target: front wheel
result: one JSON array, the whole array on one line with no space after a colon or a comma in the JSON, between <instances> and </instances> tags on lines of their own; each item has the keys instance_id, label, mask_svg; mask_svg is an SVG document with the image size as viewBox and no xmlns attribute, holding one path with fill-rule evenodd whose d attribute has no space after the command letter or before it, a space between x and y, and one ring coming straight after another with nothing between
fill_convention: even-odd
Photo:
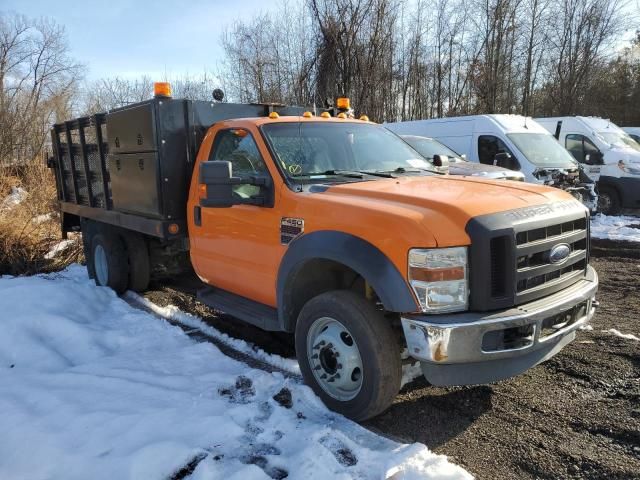
<instances>
[{"instance_id":1,"label":"front wheel","mask_svg":"<svg viewBox=\"0 0 640 480\"><path fill-rule=\"evenodd\" d=\"M365 420L382 412L390 405L400 389L402 372L400 347L389 321L365 299L351 291L338 290L321 294L309 301L301 311L296 325L295 338L297 356L304 379L329 408L357 421Z\"/></svg>"},{"instance_id":2,"label":"front wheel","mask_svg":"<svg viewBox=\"0 0 640 480\"><path fill-rule=\"evenodd\" d=\"M600 187L598 194L598 211L605 215L617 215L620 211L620 201L617 192L612 189L605 187Z\"/></svg>"}]
</instances>

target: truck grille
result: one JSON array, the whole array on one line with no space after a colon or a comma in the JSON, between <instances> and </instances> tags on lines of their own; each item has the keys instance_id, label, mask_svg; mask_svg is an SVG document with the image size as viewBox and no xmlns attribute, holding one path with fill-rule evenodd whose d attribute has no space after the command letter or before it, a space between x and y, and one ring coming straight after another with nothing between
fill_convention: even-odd
<instances>
[{"instance_id":1,"label":"truck grille","mask_svg":"<svg viewBox=\"0 0 640 480\"><path fill-rule=\"evenodd\" d=\"M478 311L486 311L514 307L553 294L580 280L586 275L589 259L589 229L588 214L578 202L568 201L541 206L530 207L489 215L471 220L466 228L471 239L470 254L470 309Z\"/></svg>"}]
</instances>

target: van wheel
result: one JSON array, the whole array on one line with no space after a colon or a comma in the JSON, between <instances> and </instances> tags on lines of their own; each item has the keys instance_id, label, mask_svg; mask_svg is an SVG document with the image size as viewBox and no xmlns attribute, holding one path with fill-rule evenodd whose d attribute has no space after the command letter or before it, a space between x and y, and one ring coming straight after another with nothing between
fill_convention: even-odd
<instances>
[{"instance_id":1,"label":"van wheel","mask_svg":"<svg viewBox=\"0 0 640 480\"><path fill-rule=\"evenodd\" d=\"M148 287L150 279L150 260L148 247L142 235L131 232L127 232L123 234L123 239L126 247L129 271L128 288L137 292L144 292Z\"/></svg>"},{"instance_id":2,"label":"van wheel","mask_svg":"<svg viewBox=\"0 0 640 480\"><path fill-rule=\"evenodd\" d=\"M329 408L357 421L363 421L384 411L392 402L401 387L401 354L399 344L388 320L365 299L351 291L339 290L318 295L305 304L298 318L295 333L296 353L304 379Z\"/></svg>"},{"instance_id":3,"label":"van wheel","mask_svg":"<svg viewBox=\"0 0 640 480\"><path fill-rule=\"evenodd\" d=\"M126 250L122 240L116 235L109 232L104 232L94 235L91 244L91 256L95 278L95 283L99 286L107 286L113 289L116 293L121 294L126 290L128 283L128 266Z\"/></svg>"},{"instance_id":4,"label":"van wheel","mask_svg":"<svg viewBox=\"0 0 640 480\"><path fill-rule=\"evenodd\" d=\"M598 188L598 211L603 214L608 215L617 215L620 211L620 200L618 195L616 191L610 188L606 187Z\"/></svg>"}]
</instances>

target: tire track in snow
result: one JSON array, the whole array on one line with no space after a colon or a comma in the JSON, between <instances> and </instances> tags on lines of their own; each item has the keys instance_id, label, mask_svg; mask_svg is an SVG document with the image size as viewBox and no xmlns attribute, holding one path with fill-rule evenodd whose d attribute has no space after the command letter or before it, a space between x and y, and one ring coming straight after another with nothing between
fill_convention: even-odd
<instances>
[{"instance_id":1,"label":"tire track in snow","mask_svg":"<svg viewBox=\"0 0 640 480\"><path fill-rule=\"evenodd\" d=\"M269 360L284 360L276 355L267 354L263 351L243 350L237 348L232 344L238 342L247 346L246 342L229 336L206 324L198 317L178 310L168 309L157 305L132 291L127 291L120 297L134 308L139 309L182 329L188 336L199 342L208 342L219 348L222 353L251 367L270 373L279 373L289 380L299 384L304 384L302 376ZM317 404L319 401L309 388L310 395L314 398L300 398L306 417L313 421L321 422L329 426L345 436L355 443L371 450L388 451L395 448L399 448L408 452L416 448L418 444L406 444L401 440L388 435L377 429L366 428L336 413L318 408ZM331 450L329 445L341 445L340 439L328 440L323 446ZM337 457L342 456L343 452L331 452Z\"/></svg>"}]
</instances>

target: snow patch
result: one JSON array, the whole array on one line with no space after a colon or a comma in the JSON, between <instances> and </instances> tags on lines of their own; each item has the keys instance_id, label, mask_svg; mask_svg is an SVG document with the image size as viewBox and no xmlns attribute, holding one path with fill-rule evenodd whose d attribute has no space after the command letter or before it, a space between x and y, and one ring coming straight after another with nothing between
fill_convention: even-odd
<instances>
[{"instance_id":1,"label":"snow patch","mask_svg":"<svg viewBox=\"0 0 640 480\"><path fill-rule=\"evenodd\" d=\"M66 239L68 240L63 240L55 244L44 256L44 258L50 260L54 258L59 254L66 250L76 242L74 239Z\"/></svg>"},{"instance_id":2,"label":"snow patch","mask_svg":"<svg viewBox=\"0 0 640 480\"><path fill-rule=\"evenodd\" d=\"M0 210L9 210L23 202L28 197L28 192L20 187L12 187L9 195L4 198L0 204Z\"/></svg>"},{"instance_id":3,"label":"snow patch","mask_svg":"<svg viewBox=\"0 0 640 480\"><path fill-rule=\"evenodd\" d=\"M640 218L629 216L609 216L598 214L591 218L591 238L606 239L620 241L640 242Z\"/></svg>"},{"instance_id":4,"label":"snow patch","mask_svg":"<svg viewBox=\"0 0 640 480\"><path fill-rule=\"evenodd\" d=\"M53 213L47 213L49 214L44 214L38 215L31 220L31 222L37 225L47 222L53 219L54 215Z\"/></svg>"},{"instance_id":5,"label":"snow patch","mask_svg":"<svg viewBox=\"0 0 640 480\"><path fill-rule=\"evenodd\" d=\"M610 333L614 335L624 339L631 340L640 341L640 338L632 334L627 334L623 333L616 329L611 328L613 329L603 330L603 333Z\"/></svg>"},{"instance_id":6,"label":"snow patch","mask_svg":"<svg viewBox=\"0 0 640 480\"><path fill-rule=\"evenodd\" d=\"M167 479L188 465L195 470L190 478L201 480L225 478L323 478L470 479L470 474L419 444L401 444L377 435L326 409L309 388L278 373L253 369L222 354L213 344L195 342L179 328L133 307L107 288L97 287L88 279L85 268L75 265L60 273L28 277L0 278L0 305L2 330L0 348L0 478L131 479ZM196 323L195 319L173 308L168 313Z\"/></svg>"}]
</instances>

